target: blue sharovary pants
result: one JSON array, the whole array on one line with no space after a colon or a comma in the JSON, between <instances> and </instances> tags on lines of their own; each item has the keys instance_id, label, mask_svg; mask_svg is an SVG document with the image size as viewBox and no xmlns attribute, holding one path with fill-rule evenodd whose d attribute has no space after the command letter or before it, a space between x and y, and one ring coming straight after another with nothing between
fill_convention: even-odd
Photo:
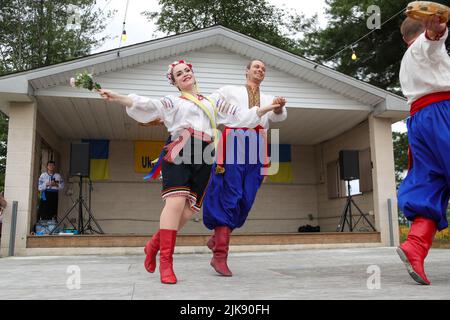
<instances>
[{"instance_id":1,"label":"blue sharovary pants","mask_svg":"<svg viewBox=\"0 0 450 320\"><path fill-rule=\"evenodd\" d=\"M215 174L217 164L213 164L211 180L204 199L203 216L204 225L211 230L219 226L227 226L232 230L241 227L245 222L251 209L264 177L261 174L262 164L265 160L260 157L255 157L255 152L259 152L261 146L259 143L257 150L248 143L252 139L261 139L261 136L255 135L250 138L244 139L227 139L227 156L224 165L225 170L224 174ZM232 148L234 148L234 156L229 157Z\"/></svg>"},{"instance_id":2,"label":"blue sharovary pants","mask_svg":"<svg viewBox=\"0 0 450 320\"><path fill-rule=\"evenodd\" d=\"M434 103L421 110L407 120L408 136L412 158L412 166L409 171L407 176L399 188L398 197L399 205L405 215L409 220L413 220L417 216L421 216L436 221L439 230L447 228L448 224L446 213L450 196L450 100Z\"/></svg>"}]
</instances>

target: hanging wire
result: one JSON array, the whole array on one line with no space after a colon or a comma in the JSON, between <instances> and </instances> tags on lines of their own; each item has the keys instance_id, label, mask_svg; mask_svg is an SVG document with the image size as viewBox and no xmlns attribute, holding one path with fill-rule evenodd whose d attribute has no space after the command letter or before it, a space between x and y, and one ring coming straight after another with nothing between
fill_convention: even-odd
<instances>
[{"instance_id":1,"label":"hanging wire","mask_svg":"<svg viewBox=\"0 0 450 320\"><path fill-rule=\"evenodd\" d=\"M104 12L102 11L106 11L105 10L110 4L112 0L109 0L106 4L101 11Z\"/></svg>"},{"instance_id":2,"label":"hanging wire","mask_svg":"<svg viewBox=\"0 0 450 320\"><path fill-rule=\"evenodd\" d=\"M356 54L353 48L355 47L355 45L368 36L377 30L378 29L374 29L369 32L354 42L344 47L343 49L323 61L329 61L342 52L348 49L348 48L352 48L353 51L352 58L354 54L356 57ZM387 23L405 11L407 9L403 9L399 11L399 12L392 16L387 20L380 25L380 28Z\"/></svg>"},{"instance_id":3,"label":"hanging wire","mask_svg":"<svg viewBox=\"0 0 450 320\"><path fill-rule=\"evenodd\" d=\"M125 12L125 16L124 16L122 32L120 36L119 50L121 48L122 42L126 40L126 28L125 30L127 14L129 5L129 0L127 0ZM118 57L120 55L120 51L118 51L117 53Z\"/></svg>"}]
</instances>

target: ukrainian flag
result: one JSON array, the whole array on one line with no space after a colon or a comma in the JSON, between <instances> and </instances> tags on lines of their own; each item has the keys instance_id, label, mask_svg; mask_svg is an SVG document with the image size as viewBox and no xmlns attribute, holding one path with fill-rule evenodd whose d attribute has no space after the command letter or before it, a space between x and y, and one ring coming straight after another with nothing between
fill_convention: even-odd
<instances>
[{"instance_id":1,"label":"ukrainian flag","mask_svg":"<svg viewBox=\"0 0 450 320\"><path fill-rule=\"evenodd\" d=\"M293 183L293 178L291 160L291 144L280 144L278 145L269 145L269 157L271 152L272 147L279 148L279 170L277 174L268 176L268 181L274 183Z\"/></svg>"},{"instance_id":2,"label":"ukrainian flag","mask_svg":"<svg viewBox=\"0 0 450 320\"><path fill-rule=\"evenodd\" d=\"M82 142L90 144L90 179L93 181L105 180L109 179L109 140L83 140Z\"/></svg>"}]
</instances>

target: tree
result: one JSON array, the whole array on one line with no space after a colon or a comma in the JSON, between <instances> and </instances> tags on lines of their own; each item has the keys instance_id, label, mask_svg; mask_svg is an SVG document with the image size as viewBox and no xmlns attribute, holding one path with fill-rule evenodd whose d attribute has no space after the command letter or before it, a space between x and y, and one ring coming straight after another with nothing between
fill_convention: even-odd
<instances>
[{"instance_id":1,"label":"tree","mask_svg":"<svg viewBox=\"0 0 450 320\"><path fill-rule=\"evenodd\" d=\"M100 10L95 10L96 0L0 0L0 76L9 73L31 69L58 63L88 54L91 49L99 45L109 37L96 39L95 35L103 31L106 27L104 20L110 18L114 12L110 11L104 13ZM3 189L5 176L8 123L8 118L0 112L0 189Z\"/></svg>"},{"instance_id":2,"label":"tree","mask_svg":"<svg viewBox=\"0 0 450 320\"><path fill-rule=\"evenodd\" d=\"M405 172L408 168L408 137L406 132L400 133L402 132L393 132L392 134L394 153L395 175L397 186L402 182Z\"/></svg>"},{"instance_id":3,"label":"tree","mask_svg":"<svg viewBox=\"0 0 450 320\"><path fill-rule=\"evenodd\" d=\"M105 29L104 19L111 17L112 12L103 13L100 9L95 10L96 0L59 0L55 1L43 0L0 0L0 52L0 75L54 64L85 55L89 53L91 49L102 43L108 36L97 40L94 36Z\"/></svg>"},{"instance_id":4,"label":"tree","mask_svg":"<svg viewBox=\"0 0 450 320\"><path fill-rule=\"evenodd\" d=\"M6 163L7 147L7 143L8 123L8 119L1 111L0 114L0 192L3 191L4 182L5 176Z\"/></svg>"},{"instance_id":5,"label":"tree","mask_svg":"<svg viewBox=\"0 0 450 320\"><path fill-rule=\"evenodd\" d=\"M398 15L368 36L355 44L353 48L358 58L355 62L352 58L352 48L347 49L336 55L340 50L356 41L371 31L366 24L374 12L368 12L369 6L376 5L381 9L381 23L388 21L393 16L405 9L410 0L326 0L327 7L326 12L329 19L326 29L318 29L305 35L301 42L302 54L311 59L332 66L336 70L370 83L378 87L397 93L401 93L398 74L401 60L406 48L399 30L401 24L405 17L403 13ZM434 2L448 4L448 0L438 0Z\"/></svg>"},{"instance_id":6,"label":"tree","mask_svg":"<svg viewBox=\"0 0 450 320\"><path fill-rule=\"evenodd\" d=\"M296 11L280 9L270 4L265 0L238 0L234 1L224 0L160 0L161 12L143 12L149 21L156 20L157 30L169 34L176 34L189 31L197 30L215 25L221 25L264 42L292 52L300 52L296 38L300 33L307 32L314 24L317 18L307 19Z\"/></svg>"}]
</instances>

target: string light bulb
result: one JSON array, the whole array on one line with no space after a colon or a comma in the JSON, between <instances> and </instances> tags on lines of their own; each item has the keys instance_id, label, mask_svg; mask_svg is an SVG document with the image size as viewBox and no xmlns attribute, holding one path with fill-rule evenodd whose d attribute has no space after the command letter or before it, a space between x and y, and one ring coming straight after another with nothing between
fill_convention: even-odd
<instances>
[{"instance_id":1,"label":"string light bulb","mask_svg":"<svg viewBox=\"0 0 450 320\"><path fill-rule=\"evenodd\" d=\"M353 52L351 58L353 61L356 61L358 58L354 50L351 52Z\"/></svg>"},{"instance_id":2,"label":"string light bulb","mask_svg":"<svg viewBox=\"0 0 450 320\"><path fill-rule=\"evenodd\" d=\"M120 49L123 42L126 42L127 38L126 25L127 11L128 13L129 0L127 0L126 4L124 20L123 19L123 24L122 33L120 37L119 49ZM117 51L117 55L119 58L120 54L120 50Z\"/></svg>"}]
</instances>

